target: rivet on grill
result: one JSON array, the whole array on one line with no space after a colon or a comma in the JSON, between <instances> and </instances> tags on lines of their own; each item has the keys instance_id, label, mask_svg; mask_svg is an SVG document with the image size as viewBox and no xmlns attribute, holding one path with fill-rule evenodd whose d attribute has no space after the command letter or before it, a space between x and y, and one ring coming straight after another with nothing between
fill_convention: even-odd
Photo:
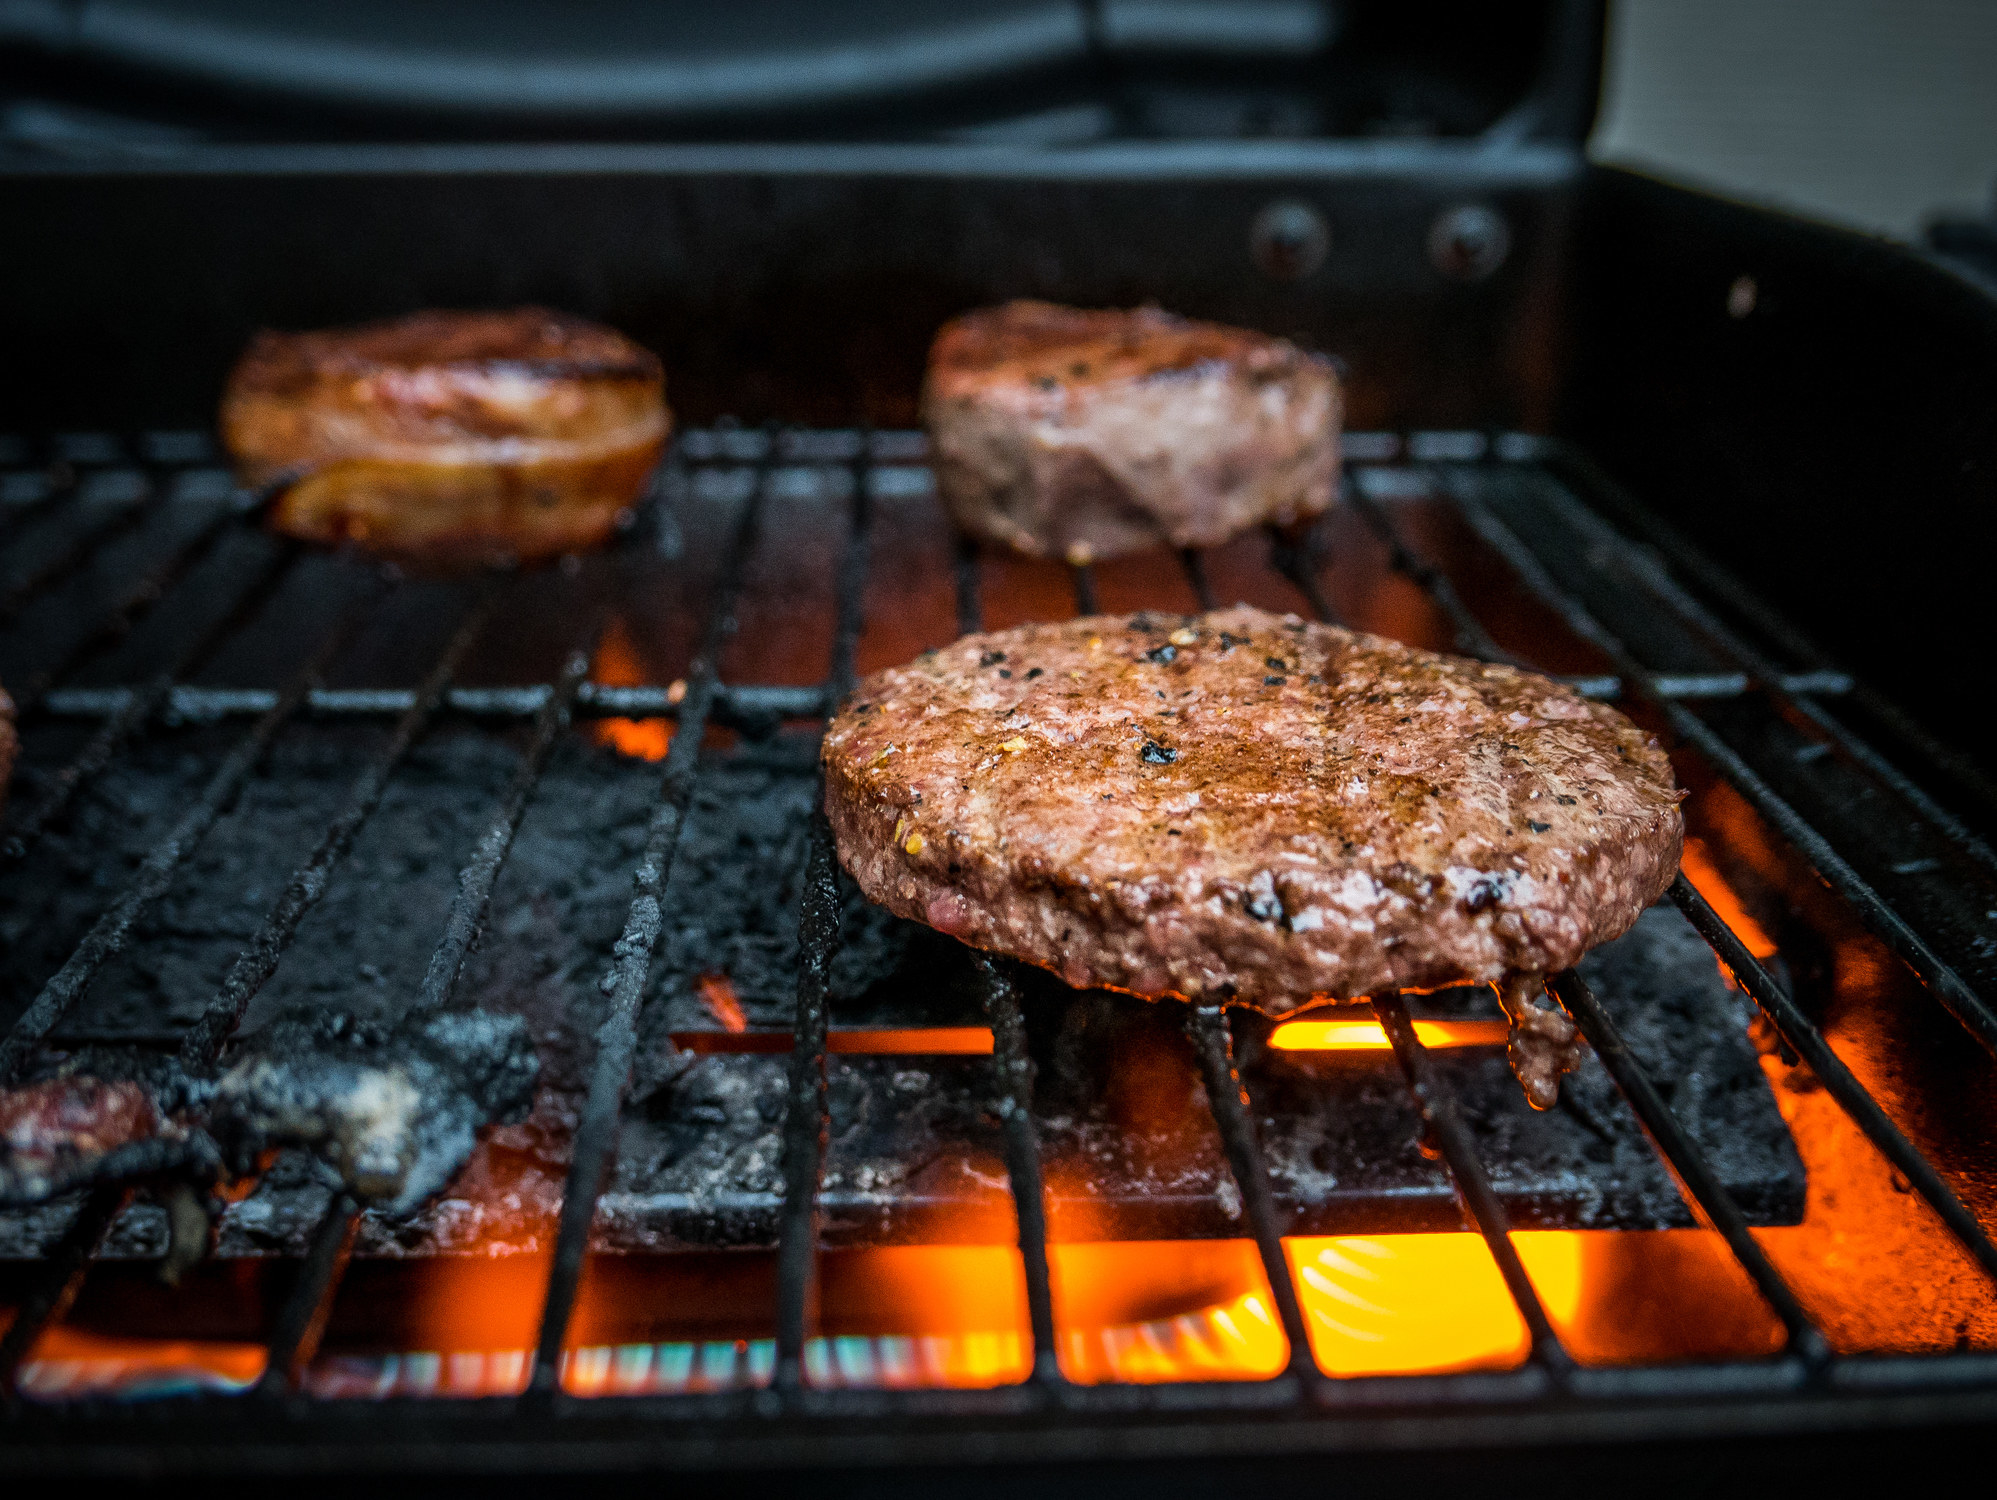
<instances>
[{"instance_id":1,"label":"rivet on grill","mask_svg":"<svg viewBox=\"0 0 1997 1500\"><path fill-rule=\"evenodd\" d=\"M1455 206L1441 213L1432 224L1427 241L1428 256L1436 269L1450 279L1465 282L1482 281L1494 273L1507 259L1510 247L1510 231L1503 217L1488 205L1473 203Z\"/></svg>"},{"instance_id":2,"label":"rivet on grill","mask_svg":"<svg viewBox=\"0 0 1997 1500\"><path fill-rule=\"evenodd\" d=\"M1250 232L1250 253L1256 265L1266 276L1279 281L1297 281L1318 269L1326 260L1330 246L1330 230L1324 218L1314 207L1296 200L1279 200L1266 205L1255 217Z\"/></svg>"}]
</instances>

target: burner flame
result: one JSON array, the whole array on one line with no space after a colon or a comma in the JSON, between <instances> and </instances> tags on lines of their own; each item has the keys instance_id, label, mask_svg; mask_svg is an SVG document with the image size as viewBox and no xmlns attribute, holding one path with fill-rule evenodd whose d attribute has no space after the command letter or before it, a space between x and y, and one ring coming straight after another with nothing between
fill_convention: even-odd
<instances>
[{"instance_id":1,"label":"burner flame","mask_svg":"<svg viewBox=\"0 0 1997 1500\"><path fill-rule=\"evenodd\" d=\"M614 619L601 638L591 669L591 681L604 686L639 686L648 683L650 673L623 617ZM666 719L603 718L590 728L593 739L629 757L652 761L663 760L671 743L672 724Z\"/></svg>"},{"instance_id":2,"label":"burner flame","mask_svg":"<svg viewBox=\"0 0 1997 1500\"><path fill-rule=\"evenodd\" d=\"M1757 960L1766 961L1778 952L1777 944L1747 910L1740 897L1721 874L1702 839L1688 836L1685 841L1681 861L1681 872Z\"/></svg>"},{"instance_id":3,"label":"burner flame","mask_svg":"<svg viewBox=\"0 0 1997 1500\"><path fill-rule=\"evenodd\" d=\"M1284 1022L1275 1028L1267 1045L1279 1050L1317 1051L1382 1050L1391 1046L1385 1032L1377 1020L1304 1020ZM1459 1020L1416 1020L1412 1025L1417 1037L1426 1047L1503 1046L1508 1043L1509 1023L1504 1018Z\"/></svg>"},{"instance_id":4,"label":"burner flame","mask_svg":"<svg viewBox=\"0 0 1997 1500\"><path fill-rule=\"evenodd\" d=\"M707 1012L728 1032L738 1034L748 1030L748 1021L731 982L726 974L714 972L700 974L693 983L696 993Z\"/></svg>"}]
</instances>

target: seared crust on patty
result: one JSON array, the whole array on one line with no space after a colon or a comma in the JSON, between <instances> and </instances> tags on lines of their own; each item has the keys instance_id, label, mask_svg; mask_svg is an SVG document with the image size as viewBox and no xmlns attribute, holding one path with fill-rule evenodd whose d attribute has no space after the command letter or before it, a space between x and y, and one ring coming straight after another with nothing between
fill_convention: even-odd
<instances>
[{"instance_id":1,"label":"seared crust on patty","mask_svg":"<svg viewBox=\"0 0 1997 1500\"><path fill-rule=\"evenodd\" d=\"M1333 496L1341 402L1330 362L1260 333L1181 318L1154 308L1094 312L1023 300L965 315L944 326L933 343L923 401L941 494L960 528L1023 553L1083 563L1168 543L1178 547L1212 545L1265 521L1288 522L1323 511Z\"/></svg>"},{"instance_id":2,"label":"seared crust on patty","mask_svg":"<svg viewBox=\"0 0 1997 1500\"><path fill-rule=\"evenodd\" d=\"M1681 855L1682 823L1669 761L1652 739L1614 711L1534 673L1434 654L1368 635L1241 607L1202 616L1095 617L972 636L866 679L831 723L823 745L827 808L844 865L872 900L975 945L1057 970L1069 983L1199 999L1237 998L1277 1014L1329 999L1557 971L1626 930L1669 884Z\"/></svg>"},{"instance_id":3,"label":"seared crust on patty","mask_svg":"<svg viewBox=\"0 0 1997 1500\"><path fill-rule=\"evenodd\" d=\"M316 541L358 540L379 551L418 558L479 560L497 556L537 557L599 545L642 492L670 431L658 359L615 331L561 314L530 307L507 312L427 312L350 329L257 336L231 375L221 413L223 436L246 484L289 483L271 511L277 528Z\"/></svg>"}]
</instances>

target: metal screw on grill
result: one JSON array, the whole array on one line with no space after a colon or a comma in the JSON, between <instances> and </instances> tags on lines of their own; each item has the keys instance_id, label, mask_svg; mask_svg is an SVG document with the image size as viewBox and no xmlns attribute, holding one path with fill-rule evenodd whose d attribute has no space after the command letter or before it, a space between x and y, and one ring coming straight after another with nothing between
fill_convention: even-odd
<instances>
[{"instance_id":1,"label":"metal screw on grill","mask_svg":"<svg viewBox=\"0 0 1997 1500\"><path fill-rule=\"evenodd\" d=\"M1444 277L1463 282L1483 281L1495 272L1509 256L1511 234L1504 217L1488 205L1472 203L1455 206L1441 213L1431 226L1426 245L1431 263Z\"/></svg>"},{"instance_id":2,"label":"metal screw on grill","mask_svg":"<svg viewBox=\"0 0 1997 1500\"><path fill-rule=\"evenodd\" d=\"M1318 269L1326 259L1330 245L1330 230L1322 215L1310 205L1294 200L1279 200L1266 205L1253 220L1250 235L1250 251L1255 264L1266 275L1277 281L1297 281Z\"/></svg>"}]
</instances>

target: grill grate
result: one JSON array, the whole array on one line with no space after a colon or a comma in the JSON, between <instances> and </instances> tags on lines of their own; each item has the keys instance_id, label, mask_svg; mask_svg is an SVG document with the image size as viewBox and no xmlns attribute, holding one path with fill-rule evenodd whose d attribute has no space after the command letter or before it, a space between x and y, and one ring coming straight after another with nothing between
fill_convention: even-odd
<instances>
[{"instance_id":1,"label":"grill grate","mask_svg":"<svg viewBox=\"0 0 1997 1500\"><path fill-rule=\"evenodd\" d=\"M487 579L418 688L329 688L324 672L367 614L407 584L381 568L283 688L222 690L189 680L284 587L303 554L278 545L219 616L137 686L65 685L81 666L138 631L255 507L228 503L129 586L18 695L23 719L95 721L96 731L17 813L5 858L18 862L125 745L156 723L251 718L202 791L0 1043L0 1080L14 1080L255 774L278 732L300 716L393 720L393 731L181 1046L197 1064L217 1057L419 735L442 712L532 723L516 772L460 880L416 1005L443 1009L488 917L494 885L556 743L577 715L675 720L613 969L572 1151L527 1397L532 1413L578 1419L585 1407L560 1391L563 1355L599 1199L609 1170L678 847L710 730L822 716L852 688L863 627L874 493L919 471L910 434L715 431L686 434L673 461L676 475L748 468L749 480L685 681L671 688L603 686L587 680L606 615L591 608L552 678L532 687L466 687L453 679L519 576ZM1331 1380L1319 1374L1283 1247L1284 1226L1222 1010L1191 1007L1185 1018L1213 1116L1291 1352L1285 1373L1252 1386L1075 1387L1057 1363L1041 1162L1019 990L1005 962L975 963L994 1043L992 1083L1024 1266L1034 1358L1024 1387L986 1391L832 1391L813 1387L806 1358L817 1298L817 1195L826 1152L827 977L840 936L830 827L815 814L809 828L782 1166L775 1356L769 1393L634 1401L645 1417L765 1424L792 1419L1048 1418L1069 1423L1176 1414L1262 1412L1312 1418L1375 1405L1442 1413L1559 1394L1612 1420L1649 1402L1763 1395L1956 1392L1997 1399L1997 1361L1979 1354L1892 1359L1837 1355L1749 1230L1747 1217L1578 974L1554 984L1686 1195L1779 1317L1787 1337L1780 1357L1715 1366L1582 1368L1563 1347L1510 1238L1509 1219L1450 1088L1397 996L1376 997L1375 1011L1470 1222L1488 1245L1532 1341L1528 1363L1507 1374ZM1611 674L1569 678L1592 696L1643 701L1774 826L1981 1044L1997 1048L1997 1017L1975 990L1940 906L1896 900L1859 866L1872 856L1820 828L1822 800L1855 779L1916 837L1996 872L1989 849L1892 762L1845 728L1826 705L1862 689L1790 638L1782 648L1804 665L1786 670L1684 590L1660 560L1599 518L1629 505L1579 459L1532 438L1459 434L1354 435L1343 494L1469 655L1514 662L1444 569L1404 536L1380 494L1413 482L1442 498L1539 603L1610 664ZM769 499L786 463L851 474L847 537L836 564L830 670L821 685L726 684L719 680ZM1837 1056L1817 1025L1682 875L1670 895L1779 1035L1993 1279L1997 1246L1935 1168ZM332 1200L269 1337L264 1393L298 1391L348 1264L360 1207L344 1192ZM61 1318L129 1193L121 1180L94 1186L0 1340L0 1378L9 1393L38 1334ZM0 616L12 620L145 520L136 502L93 517L0 580ZM1798 725L1844 778L1808 798L1774 784L1759 754L1690 707L1695 702ZM1580 540L1594 569L1637 591L1677 634L1639 650L1606 622L1554 558ZM1269 560L1324 620L1337 620L1317 539L1269 534ZM84 502L74 474L12 508L3 543ZM957 626L979 628L982 560L960 539L954 557ZM1216 601L1207 558L1182 555L1184 584L1203 608ZM1103 588L1093 569L1069 569L1075 609L1093 613ZM152 463L147 486L166 490L177 470ZM14 1404L17 1421L52 1420L46 1411ZM904 1427L908 1455L929 1451Z\"/></svg>"}]
</instances>

